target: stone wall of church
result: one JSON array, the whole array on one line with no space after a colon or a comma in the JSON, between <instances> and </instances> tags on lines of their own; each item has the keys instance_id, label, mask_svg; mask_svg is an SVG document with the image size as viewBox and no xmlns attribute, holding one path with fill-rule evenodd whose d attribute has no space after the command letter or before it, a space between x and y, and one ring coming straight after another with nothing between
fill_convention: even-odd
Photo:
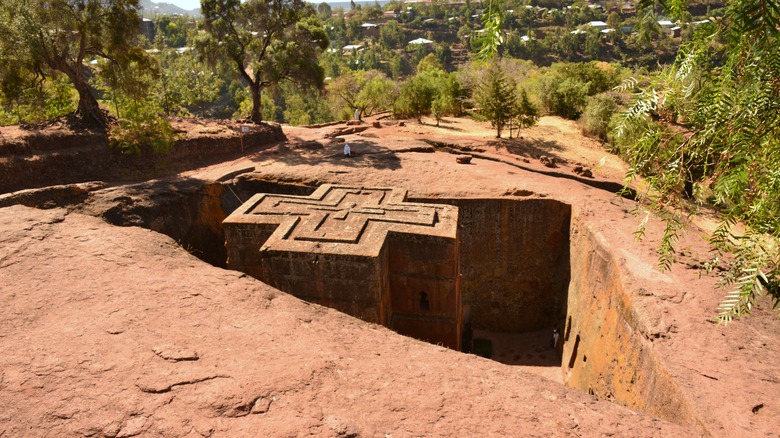
<instances>
[{"instance_id":1,"label":"stone wall of church","mask_svg":"<svg viewBox=\"0 0 780 438\"><path fill-rule=\"evenodd\" d=\"M460 267L462 277L463 305L469 307L473 328L501 332L524 332L561 325L565 317L569 280L569 234L571 206L551 199L422 199L417 202L444 203L457 206L459 210Z\"/></svg>"}]
</instances>

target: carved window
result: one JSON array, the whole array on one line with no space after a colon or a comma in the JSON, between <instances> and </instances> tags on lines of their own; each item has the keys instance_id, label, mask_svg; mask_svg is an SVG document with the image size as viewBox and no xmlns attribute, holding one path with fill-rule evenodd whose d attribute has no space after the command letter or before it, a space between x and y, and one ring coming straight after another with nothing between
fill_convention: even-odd
<instances>
[{"instance_id":1,"label":"carved window","mask_svg":"<svg viewBox=\"0 0 780 438\"><path fill-rule=\"evenodd\" d=\"M425 313L429 312L430 308L430 305L428 293L424 292L420 292L420 296L419 309L421 313Z\"/></svg>"}]
</instances>

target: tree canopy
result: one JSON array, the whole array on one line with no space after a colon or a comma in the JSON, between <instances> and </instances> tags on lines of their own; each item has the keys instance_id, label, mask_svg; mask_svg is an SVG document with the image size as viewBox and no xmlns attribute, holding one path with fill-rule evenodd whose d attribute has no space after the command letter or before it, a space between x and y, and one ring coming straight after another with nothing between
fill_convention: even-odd
<instances>
[{"instance_id":1,"label":"tree canopy","mask_svg":"<svg viewBox=\"0 0 780 438\"><path fill-rule=\"evenodd\" d=\"M229 62L249 87L253 105L250 119L256 123L262 122L261 92L266 88L286 79L302 85L323 86L324 71L318 64L319 54L330 44L312 5L302 0L248 0L244 2L237 0L202 0L201 7L206 33L197 41L200 53L214 62Z\"/></svg>"},{"instance_id":2,"label":"tree canopy","mask_svg":"<svg viewBox=\"0 0 780 438\"><path fill-rule=\"evenodd\" d=\"M395 88L393 81L389 79L381 72L374 70L367 71L349 71L339 77L332 82L327 87L334 101L334 107L339 110L342 116L350 117L356 109L362 115L369 116L376 112L385 110L391 106Z\"/></svg>"},{"instance_id":3,"label":"tree canopy","mask_svg":"<svg viewBox=\"0 0 780 438\"><path fill-rule=\"evenodd\" d=\"M138 0L0 0L0 88L4 96L13 100L27 89L41 86L46 81L57 75L64 74L77 90L79 97L76 116L86 127L105 127L105 120L94 94L88 83L89 77L94 73L85 63L92 59L101 59L104 64L117 68L131 61L143 58L145 53L134 45L139 27Z\"/></svg>"}]
</instances>

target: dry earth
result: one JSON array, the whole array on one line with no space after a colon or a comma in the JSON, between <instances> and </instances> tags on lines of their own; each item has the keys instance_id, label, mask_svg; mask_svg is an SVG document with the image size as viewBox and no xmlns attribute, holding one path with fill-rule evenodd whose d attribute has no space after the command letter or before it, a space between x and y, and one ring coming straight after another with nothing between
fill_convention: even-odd
<instances>
[{"instance_id":1,"label":"dry earth","mask_svg":"<svg viewBox=\"0 0 780 438\"><path fill-rule=\"evenodd\" d=\"M115 227L94 216L107 217L121 201L148 202L151 196L140 186L126 186L120 181L91 185L77 203L58 203L66 209L38 210L18 205L0 208L0 380L0 436L502 436L780 436L780 322L762 301L751 317L722 328L711 321L722 292L715 287L716 278L698 276L709 250L695 227L680 244L679 263L669 272L656 271L654 253L661 226L652 220L645 241L634 242L633 201L613 195L624 166L592 140L581 137L575 123L545 117L537 127L523 131L519 140L496 140L490 127L467 120L448 119L439 127L381 119L379 126L344 135L344 125L309 128L283 127L289 140L174 176L169 181L209 182L232 177L315 185L323 182L406 188L414 198L461 197L548 198L571 204L578 226L614 258L624 300L631 305L631 324L620 323L660 367L659 379L668 379L684 412L672 415L661 406L637 401L661 399L667 394L633 394L622 400L614 394L576 390L514 367L405 338L385 329L294 298L238 273L213 267L190 255L167 236L137 227ZM29 194L0 195L0 206L23 202ZM458 164L452 152L472 154L471 165ZM342 157L342 144L342 137L358 155ZM574 174L576 165L591 169L594 178ZM545 167L538 156L555 157L558 167ZM637 414L608 400L642 409ZM591 350L591 361L610 360ZM48 205L39 198L27 204Z\"/></svg>"}]
</instances>

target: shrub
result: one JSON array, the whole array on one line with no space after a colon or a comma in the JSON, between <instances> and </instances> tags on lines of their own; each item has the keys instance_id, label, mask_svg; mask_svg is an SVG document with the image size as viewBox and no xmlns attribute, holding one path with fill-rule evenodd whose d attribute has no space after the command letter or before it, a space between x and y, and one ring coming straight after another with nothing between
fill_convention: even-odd
<instances>
[{"instance_id":1,"label":"shrub","mask_svg":"<svg viewBox=\"0 0 780 438\"><path fill-rule=\"evenodd\" d=\"M610 120L614 114L618 111L618 106L614 98L611 93L602 93L588 98L587 105L581 118L584 133L588 135L595 136L606 142Z\"/></svg>"},{"instance_id":2,"label":"shrub","mask_svg":"<svg viewBox=\"0 0 780 438\"><path fill-rule=\"evenodd\" d=\"M160 116L159 109L142 101L129 101L125 107L124 117L111 127L109 138L110 146L118 149L124 154L140 154L146 152L163 155L168 152L174 143L175 137L174 132L168 120Z\"/></svg>"},{"instance_id":3,"label":"shrub","mask_svg":"<svg viewBox=\"0 0 780 438\"><path fill-rule=\"evenodd\" d=\"M38 87L27 88L14 99L5 100L0 97L0 126L22 123L35 123L55 118L62 115L74 112L76 108L75 102L78 95L73 87L63 74L45 82Z\"/></svg>"},{"instance_id":4,"label":"shrub","mask_svg":"<svg viewBox=\"0 0 780 438\"><path fill-rule=\"evenodd\" d=\"M551 79L543 82L543 92L540 96L544 107L551 114L574 120L578 118L584 109L587 100L590 84L573 78L552 77Z\"/></svg>"}]
</instances>

